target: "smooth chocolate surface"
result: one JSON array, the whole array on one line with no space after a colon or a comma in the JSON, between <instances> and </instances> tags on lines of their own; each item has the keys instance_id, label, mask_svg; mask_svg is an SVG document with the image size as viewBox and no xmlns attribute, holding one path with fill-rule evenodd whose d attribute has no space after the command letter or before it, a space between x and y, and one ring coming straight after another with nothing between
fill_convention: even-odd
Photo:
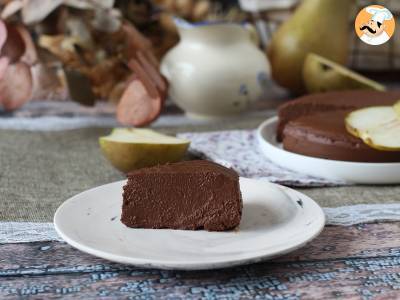
<instances>
[{"instance_id":1,"label":"smooth chocolate surface","mask_svg":"<svg viewBox=\"0 0 400 300\"><path fill-rule=\"evenodd\" d=\"M374 149L366 144L360 139L355 137L348 133L345 127L345 118L347 114L354 110L364 107L382 105L391 105L400 99L400 92L351 91L345 92L334 92L310 95L299 98L282 106L279 111L278 137L283 143L284 149L296 153L316 157L335 160L362 162L400 162L400 152L396 151L383 151Z\"/></svg>"},{"instance_id":2,"label":"smooth chocolate surface","mask_svg":"<svg viewBox=\"0 0 400 300\"><path fill-rule=\"evenodd\" d=\"M129 227L140 228L163 228L193 230L202 229L213 231L221 231L233 229L239 225L242 213L242 201L239 183L239 178L236 172L232 170L211 162L202 160L195 160L163 165L137 170L128 174L128 183L124 186L121 222Z\"/></svg>"}]
</instances>

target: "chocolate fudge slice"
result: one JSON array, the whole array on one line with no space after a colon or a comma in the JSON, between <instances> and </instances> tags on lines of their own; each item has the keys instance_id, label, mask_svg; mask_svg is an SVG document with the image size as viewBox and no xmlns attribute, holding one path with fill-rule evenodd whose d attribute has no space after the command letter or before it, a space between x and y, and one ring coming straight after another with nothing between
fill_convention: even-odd
<instances>
[{"instance_id":1,"label":"chocolate fudge slice","mask_svg":"<svg viewBox=\"0 0 400 300\"><path fill-rule=\"evenodd\" d=\"M163 228L189 230L204 229L210 231L221 231L233 229L239 225L242 213L242 201L239 183L239 178L236 172L215 163L203 160L195 160L163 165L136 170L128 174L128 183L124 186L121 222L127 226L135 228L149 228L158 229Z\"/></svg>"}]
</instances>

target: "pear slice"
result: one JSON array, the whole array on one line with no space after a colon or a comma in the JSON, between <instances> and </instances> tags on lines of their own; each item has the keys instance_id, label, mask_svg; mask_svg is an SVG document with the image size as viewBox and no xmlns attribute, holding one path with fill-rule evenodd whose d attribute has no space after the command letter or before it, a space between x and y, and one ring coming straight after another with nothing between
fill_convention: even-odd
<instances>
[{"instance_id":1,"label":"pear slice","mask_svg":"<svg viewBox=\"0 0 400 300\"><path fill-rule=\"evenodd\" d=\"M323 92L337 90L367 89L374 90L383 91L387 88L377 82L352 71L339 64L318 55L311 53L306 58L303 67L303 80L308 92L311 93Z\"/></svg>"},{"instance_id":2,"label":"pear slice","mask_svg":"<svg viewBox=\"0 0 400 300\"><path fill-rule=\"evenodd\" d=\"M366 131L362 136L363 141L370 146L378 150L389 151L400 151L400 119L396 119L379 126Z\"/></svg>"},{"instance_id":3,"label":"pear slice","mask_svg":"<svg viewBox=\"0 0 400 300\"><path fill-rule=\"evenodd\" d=\"M107 136L100 137L99 140L100 147L104 155L111 163L114 167L123 172L127 173L135 169L152 166L169 162L177 162L183 158L188 148L190 141L169 136L159 133L149 129L138 129L116 128Z\"/></svg>"},{"instance_id":4,"label":"pear slice","mask_svg":"<svg viewBox=\"0 0 400 300\"><path fill-rule=\"evenodd\" d=\"M400 100L396 102L393 107L395 111L397 114L398 118L400 118Z\"/></svg>"},{"instance_id":5,"label":"pear slice","mask_svg":"<svg viewBox=\"0 0 400 300\"><path fill-rule=\"evenodd\" d=\"M355 136L360 138L363 133L369 130L380 126L397 118L395 111L392 106L377 106L373 107L369 107L360 109L352 112L346 117L345 122L346 128L348 132Z\"/></svg>"},{"instance_id":6,"label":"pear slice","mask_svg":"<svg viewBox=\"0 0 400 300\"><path fill-rule=\"evenodd\" d=\"M375 149L387 151L400 151L400 121L393 107L389 106L377 106L375 107L369 107L357 110L351 113L346 117L345 122L346 128L348 132L357 137L362 139L366 144Z\"/></svg>"}]
</instances>

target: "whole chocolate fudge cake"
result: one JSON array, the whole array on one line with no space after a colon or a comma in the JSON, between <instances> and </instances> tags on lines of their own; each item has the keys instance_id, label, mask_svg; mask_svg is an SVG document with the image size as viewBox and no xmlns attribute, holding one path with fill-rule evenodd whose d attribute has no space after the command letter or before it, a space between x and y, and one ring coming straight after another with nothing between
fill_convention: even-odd
<instances>
[{"instance_id":1,"label":"whole chocolate fudge cake","mask_svg":"<svg viewBox=\"0 0 400 300\"><path fill-rule=\"evenodd\" d=\"M304 155L321 158L335 160L359 162L400 162L400 151L383 151L374 149L367 145L360 139L347 132L345 125L345 118L352 111L361 108L371 106L390 106L400 99L400 91L387 92L369 91L341 91L339 92L332 92L309 95L299 98L282 105L279 109L279 120L277 132L277 139L281 141L285 150Z\"/></svg>"},{"instance_id":2,"label":"whole chocolate fudge cake","mask_svg":"<svg viewBox=\"0 0 400 300\"><path fill-rule=\"evenodd\" d=\"M278 110L279 121L278 126L278 139L282 141L282 136L285 125L289 122L300 117L321 112L329 112L341 110L355 110L364 107L370 106L391 105L400 99L400 91L381 92L377 91L357 90L352 91L340 91L312 94L303 96L288 102L280 106Z\"/></svg>"},{"instance_id":3,"label":"whole chocolate fudge cake","mask_svg":"<svg viewBox=\"0 0 400 300\"><path fill-rule=\"evenodd\" d=\"M138 228L148 228L159 229L163 228L189 230L195 230L204 229L210 231L223 231L233 229L239 225L242 213L242 201L239 183L239 178L236 172L218 164L203 160L196 160L169 164L136 170L128 174L128 180L123 189L122 223L129 227Z\"/></svg>"}]
</instances>

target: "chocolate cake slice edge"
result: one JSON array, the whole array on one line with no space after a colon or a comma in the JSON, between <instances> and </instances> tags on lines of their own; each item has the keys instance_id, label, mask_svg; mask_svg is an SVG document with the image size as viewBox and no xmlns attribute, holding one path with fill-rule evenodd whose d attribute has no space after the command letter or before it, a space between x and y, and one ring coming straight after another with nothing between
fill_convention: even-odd
<instances>
[{"instance_id":1,"label":"chocolate cake slice edge","mask_svg":"<svg viewBox=\"0 0 400 300\"><path fill-rule=\"evenodd\" d=\"M121 222L129 227L138 228L197 230L202 229L210 231L222 231L234 229L239 225L242 213L242 200L239 182L239 177L235 171L209 161L198 160L196 161L188 161L140 169L128 174L128 181L124 188Z\"/></svg>"}]
</instances>

